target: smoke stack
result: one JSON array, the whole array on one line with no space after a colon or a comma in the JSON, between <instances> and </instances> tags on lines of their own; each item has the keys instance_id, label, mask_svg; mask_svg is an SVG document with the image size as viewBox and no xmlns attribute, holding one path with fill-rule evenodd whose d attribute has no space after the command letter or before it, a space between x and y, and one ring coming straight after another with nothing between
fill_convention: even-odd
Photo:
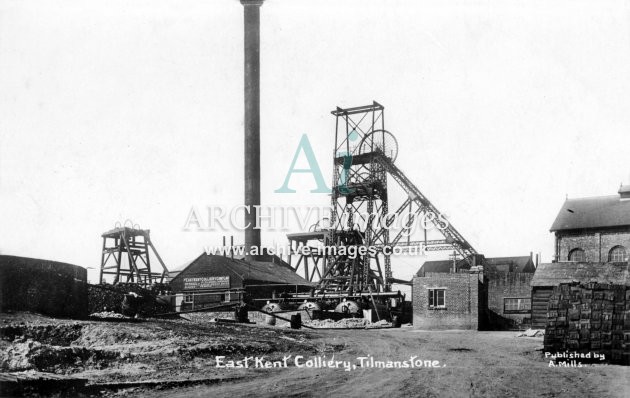
<instances>
[{"instance_id":1,"label":"smoke stack","mask_svg":"<svg viewBox=\"0 0 630 398\"><path fill-rule=\"evenodd\" d=\"M253 256L250 252L252 247L260 247L261 243L260 230L254 228L257 221L257 213L254 206L260 205L260 67L260 7L264 0L239 0L244 8L244 205L250 210L245 212L245 249L246 259L253 260Z\"/></svg>"}]
</instances>

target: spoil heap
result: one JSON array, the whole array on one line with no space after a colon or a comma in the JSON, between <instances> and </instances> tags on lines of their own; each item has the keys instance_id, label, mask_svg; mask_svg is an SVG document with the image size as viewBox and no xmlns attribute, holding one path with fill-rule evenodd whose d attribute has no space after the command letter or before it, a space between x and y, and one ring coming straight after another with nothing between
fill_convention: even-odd
<instances>
[{"instance_id":1,"label":"spoil heap","mask_svg":"<svg viewBox=\"0 0 630 398\"><path fill-rule=\"evenodd\" d=\"M345 318L337 321L331 319L317 320L313 320L303 323L306 325L315 328L336 328L340 329L353 328L359 329L372 328L382 328L390 325L390 323L384 320L372 323L368 320L364 318Z\"/></svg>"}]
</instances>

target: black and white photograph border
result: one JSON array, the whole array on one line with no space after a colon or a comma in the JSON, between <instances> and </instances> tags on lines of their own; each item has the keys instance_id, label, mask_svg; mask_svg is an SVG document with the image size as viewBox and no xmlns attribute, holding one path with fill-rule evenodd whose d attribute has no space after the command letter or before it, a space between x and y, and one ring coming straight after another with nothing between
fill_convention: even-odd
<instances>
[{"instance_id":1,"label":"black and white photograph border","mask_svg":"<svg viewBox=\"0 0 630 398\"><path fill-rule=\"evenodd\" d=\"M630 1L420 0L174 0L90 1L0 0L0 396L69 397L347 397L626 397L630 395L630 130Z\"/></svg>"}]
</instances>

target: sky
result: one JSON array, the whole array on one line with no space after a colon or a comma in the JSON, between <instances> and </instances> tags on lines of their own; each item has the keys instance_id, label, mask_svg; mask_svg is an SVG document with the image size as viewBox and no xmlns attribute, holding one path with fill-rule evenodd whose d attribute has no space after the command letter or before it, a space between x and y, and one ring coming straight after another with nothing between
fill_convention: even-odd
<instances>
[{"instance_id":1,"label":"sky","mask_svg":"<svg viewBox=\"0 0 630 398\"><path fill-rule=\"evenodd\" d=\"M315 183L306 176L291 178L294 194L275 193L284 180L303 133L307 135L323 173L330 185L334 136L333 108L370 104L374 99L385 106L386 128L396 136L400 147L396 163L479 252L491 257L541 253L543 262L552 260L554 236L548 231L565 198L616 194L620 183L630 183L630 165L627 154L630 146L630 1L406 1L360 0L339 1L266 0L261 10L261 144L262 203L269 206L321 206L329 204L329 195L310 193ZM237 0L42 1L0 0L0 253L61 261L89 267L90 280L97 280L103 232L128 219L151 232L152 240L170 269L196 258L206 245L220 245L222 235L234 235L237 243L242 243L241 231L184 231L184 225L192 207L235 206L243 202L243 9ZM393 263L395 277L408 279L427 258L410 256ZM264 244L285 243L284 232L262 231ZM300 232L294 223L287 232Z\"/></svg>"}]
</instances>

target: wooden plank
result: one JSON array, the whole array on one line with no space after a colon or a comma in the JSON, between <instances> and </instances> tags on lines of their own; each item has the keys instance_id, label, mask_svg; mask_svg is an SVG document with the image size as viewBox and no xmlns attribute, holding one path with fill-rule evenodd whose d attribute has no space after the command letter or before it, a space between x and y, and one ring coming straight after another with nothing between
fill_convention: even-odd
<instances>
[{"instance_id":1,"label":"wooden plank","mask_svg":"<svg viewBox=\"0 0 630 398\"><path fill-rule=\"evenodd\" d=\"M368 286L368 290L372 303L374 307L375 312L377 316L378 321L382 320L381 319L379 314L378 309L373 296L371 286Z\"/></svg>"}]
</instances>

